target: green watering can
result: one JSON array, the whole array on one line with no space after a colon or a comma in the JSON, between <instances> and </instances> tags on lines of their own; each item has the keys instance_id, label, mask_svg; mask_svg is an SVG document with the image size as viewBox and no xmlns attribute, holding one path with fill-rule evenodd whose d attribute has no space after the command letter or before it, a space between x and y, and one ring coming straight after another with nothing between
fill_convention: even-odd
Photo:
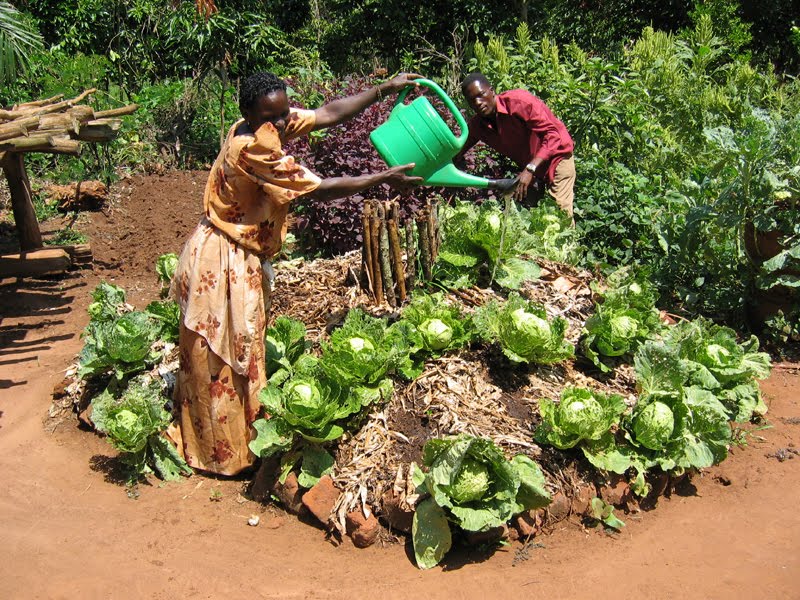
<instances>
[{"instance_id":1,"label":"green watering can","mask_svg":"<svg viewBox=\"0 0 800 600\"><path fill-rule=\"evenodd\" d=\"M461 149L468 138L468 125L455 104L435 82L425 79L418 79L414 82L427 87L435 92L454 116L462 133L457 138L427 98L420 96L407 105L402 103L412 87L405 87L399 94L394 107L387 121L371 132L370 140L384 161L391 167L412 163L416 166L407 174L423 178L425 185L435 186L488 188L507 190L517 180L513 179L492 180L475 176L459 170L451 162Z\"/></svg>"}]
</instances>

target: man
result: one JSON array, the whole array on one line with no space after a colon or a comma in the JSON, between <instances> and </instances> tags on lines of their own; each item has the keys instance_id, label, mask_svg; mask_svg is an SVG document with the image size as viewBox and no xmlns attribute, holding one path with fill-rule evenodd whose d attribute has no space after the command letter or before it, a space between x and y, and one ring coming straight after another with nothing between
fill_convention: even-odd
<instances>
[{"instance_id":1,"label":"man","mask_svg":"<svg viewBox=\"0 0 800 600\"><path fill-rule=\"evenodd\" d=\"M517 164L521 170L518 177L519 181L513 193L516 202L527 200L534 203L542 196L537 185L532 185L536 179L545 186L560 208L572 216L573 212L574 184L576 175L573 155L573 141L563 122L556 117L544 102L526 90L516 89L497 94L484 75L476 72L467 76L462 83L462 93L475 115L468 123L469 131L468 139L455 161L459 161L477 142L482 141Z\"/></svg>"}]
</instances>

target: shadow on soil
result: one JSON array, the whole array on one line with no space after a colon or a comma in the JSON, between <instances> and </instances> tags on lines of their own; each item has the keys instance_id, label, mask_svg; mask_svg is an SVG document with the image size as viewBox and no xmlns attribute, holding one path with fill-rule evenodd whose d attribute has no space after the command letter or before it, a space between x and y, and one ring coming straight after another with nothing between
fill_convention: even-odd
<instances>
[{"instance_id":1,"label":"shadow on soil","mask_svg":"<svg viewBox=\"0 0 800 600\"><path fill-rule=\"evenodd\" d=\"M129 467L118 457L111 457L104 455L98 454L91 457L89 461L90 469L95 472L99 472L104 474L104 481L116 485L127 487L129 479Z\"/></svg>"}]
</instances>

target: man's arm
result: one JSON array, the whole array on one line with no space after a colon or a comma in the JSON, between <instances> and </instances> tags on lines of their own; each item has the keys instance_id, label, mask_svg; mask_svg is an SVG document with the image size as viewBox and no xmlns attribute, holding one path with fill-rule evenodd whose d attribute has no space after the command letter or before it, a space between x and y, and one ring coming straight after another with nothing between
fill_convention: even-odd
<instances>
[{"instance_id":1,"label":"man's arm","mask_svg":"<svg viewBox=\"0 0 800 600\"><path fill-rule=\"evenodd\" d=\"M541 144L537 153L523 169L518 176L518 183L514 193L514 199L520 203L526 198L529 185L539 171L541 166L553 156L560 142L560 135L555 125L548 116L545 103L531 94L531 100L529 104L515 107L511 110L524 120L531 136L540 136Z\"/></svg>"},{"instance_id":2,"label":"man's arm","mask_svg":"<svg viewBox=\"0 0 800 600\"><path fill-rule=\"evenodd\" d=\"M314 111L316 120L313 130L318 130L344 123L374 103L398 92L408 85L418 85L412 81L421 77L420 75L403 73L390 80L358 94L333 101L319 108Z\"/></svg>"}]
</instances>

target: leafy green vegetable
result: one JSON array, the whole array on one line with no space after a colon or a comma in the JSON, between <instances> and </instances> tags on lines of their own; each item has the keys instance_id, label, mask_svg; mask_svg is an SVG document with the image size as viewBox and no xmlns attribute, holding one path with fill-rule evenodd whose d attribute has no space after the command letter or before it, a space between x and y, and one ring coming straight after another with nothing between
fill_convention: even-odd
<instances>
[{"instance_id":1,"label":"leafy green vegetable","mask_svg":"<svg viewBox=\"0 0 800 600\"><path fill-rule=\"evenodd\" d=\"M769 354L758 351L759 343L756 337L752 336L741 344L737 342L736 334L732 329L717 325L706 319L700 318L693 321L680 323L672 328L664 338L664 344L679 357L686 377L681 383L712 391L725 406L730 418L739 421L748 421L755 415L764 415L767 410L756 381L767 377L771 369Z\"/></svg>"},{"instance_id":2,"label":"leafy green vegetable","mask_svg":"<svg viewBox=\"0 0 800 600\"><path fill-rule=\"evenodd\" d=\"M580 346L584 355L605 373L612 369L600 357L616 357L634 352L642 342L661 330L662 326L658 311L654 305L656 297L652 285L643 274L634 274L630 268L621 268L611 274L608 280L609 287L603 294L604 301L595 305L595 314L588 319L583 330Z\"/></svg>"},{"instance_id":3,"label":"leafy green vegetable","mask_svg":"<svg viewBox=\"0 0 800 600\"><path fill-rule=\"evenodd\" d=\"M158 337L166 341L173 342L177 342L179 337L180 315L180 306L174 301L168 299L163 301L154 301L147 305L145 311L148 315L161 322L161 329Z\"/></svg>"},{"instance_id":4,"label":"leafy green vegetable","mask_svg":"<svg viewBox=\"0 0 800 600\"><path fill-rule=\"evenodd\" d=\"M551 498L545 487L544 477L536 463L524 456L517 456L511 461L506 460L501 450L490 440L461 435L453 437L428 440L423 449L423 461L428 470L425 474L412 464L412 475L419 494L430 494L430 498L424 499L418 504L412 533L415 555L419 568L430 568L439 562L450 547L451 535L443 518L468 531L484 531L505 524L513 515L525 510L546 506Z\"/></svg>"},{"instance_id":5,"label":"leafy green vegetable","mask_svg":"<svg viewBox=\"0 0 800 600\"><path fill-rule=\"evenodd\" d=\"M506 215L495 200L485 202L478 207L468 202L458 202L452 207L445 206L440 209L443 239L433 277L447 287L460 288L475 284L481 275L495 274L495 281L504 288L518 289L525 280L536 279L540 274L539 266L527 258L528 251L535 246L534 236L527 232L529 224L521 216L512 201ZM505 218L505 235L501 234Z\"/></svg>"},{"instance_id":6,"label":"leafy green vegetable","mask_svg":"<svg viewBox=\"0 0 800 600\"><path fill-rule=\"evenodd\" d=\"M499 343L505 355L513 362L530 362L544 364L559 362L574 357L574 346L563 339L567 326L567 321L559 316L548 322L546 312L542 306L526 300L513 291L504 303L492 302L482 307L476 312L475 319L476 329L485 340Z\"/></svg>"},{"instance_id":7,"label":"leafy green vegetable","mask_svg":"<svg viewBox=\"0 0 800 600\"><path fill-rule=\"evenodd\" d=\"M319 443L335 440L343 434L344 430L336 421L343 419L358 411L361 407L357 397L349 393L349 390L326 378L316 378L306 376L293 378L282 387L269 385L261 392L260 401L272 417L270 422L280 418L285 424L283 431L292 431L309 441Z\"/></svg>"},{"instance_id":8,"label":"leafy green vegetable","mask_svg":"<svg viewBox=\"0 0 800 600\"><path fill-rule=\"evenodd\" d=\"M267 372L269 376L269 382L273 385L280 385L297 373L307 373L313 371L317 364L317 358L307 352L311 344L306 339L306 325L300 321L283 316L279 316L275 321L274 325L268 329L265 341L266 345Z\"/></svg>"},{"instance_id":9,"label":"leafy green vegetable","mask_svg":"<svg viewBox=\"0 0 800 600\"><path fill-rule=\"evenodd\" d=\"M156 262L156 271L163 287L169 287L178 265L179 259L175 253L169 253L159 256Z\"/></svg>"},{"instance_id":10,"label":"leafy green vegetable","mask_svg":"<svg viewBox=\"0 0 800 600\"><path fill-rule=\"evenodd\" d=\"M125 311L126 294L124 289L118 286L105 282L101 282L92 293L93 302L89 306L87 310L92 321L97 322L103 322L115 319Z\"/></svg>"},{"instance_id":11,"label":"leafy green vegetable","mask_svg":"<svg viewBox=\"0 0 800 600\"><path fill-rule=\"evenodd\" d=\"M598 497L591 498L590 507L590 515L597 523L602 523L607 527L617 530L620 530L626 524L614 515L614 507Z\"/></svg>"},{"instance_id":12,"label":"leafy green vegetable","mask_svg":"<svg viewBox=\"0 0 800 600\"><path fill-rule=\"evenodd\" d=\"M151 348L161 334L162 327L160 323L146 312L132 311L110 320L91 321L84 332L85 344L79 356L79 376L84 377L105 372L111 370L118 379L142 370L159 359L161 354Z\"/></svg>"},{"instance_id":13,"label":"leafy green vegetable","mask_svg":"<svg viewBox=\"0 0 800 600\"><path fill-rule=\"evenodd\" d=\"M92 420L98 430L107 434L109 443L122 453L121 459L130 468L130 483L135 482L140 476L154 472L166 480L176 479L182 474L191 474L191 470L169 441L160 436L172 419L164 407L166 400L161 394L161 385L159 381L136 378L120 393L116 393L109 387L92 401Z\"/></svg>"},{"instance_id":14,"label":"leafy green vegetable","mask_svg":"<svg viewBox=\"0 0 800 600\"><path fill-rule=\"evenodd\" d=\"M541 443L551 445L561 449L571 448L583 441L598 440L618 423L626 406L622 397L616 394L606 394L582 388L568 387L563 390L558 404L546 398L540 399L539 408L542 419L541 424L535 433L535 438Z\"/></svg>"},{"instance_id":15,"label":"leafy green vegetable","mask_svg":"<svg viewBox=\"0 0 800 600\"><path fill-rule=\"evenodd\" d=\"M445 303L443 293L428 294L421 292L414 292L411 301L403 310L401 319L413 325L420 337L412 336L411 342L414 353L424 353L435 357L445 352L462 347L471 341L474 334L471 320L463 316L460 309L456 306ZM413 346L420 346L418 350Z\"/></svg>"},{"instance_id":16,"label":"leafy green vegetable","mask_svg":"<svg viewBox=\"0 0 800 600\"><path fill-rule=\"evenodd\" d=\"M672 435L675 425L675 420L671 409L664 402L654 401L641 410L634 422L634 434L637 441L647 448L654 450L658 450L664 447Z\"/></svg>"},{"instance_id":17,"label":"leafy green vegetable","mask_svg":"<svg viewBox=\"0 0 800 600\"><path fill-rule=\"evenodd\" d=\"M348 314L342 326L334 331L328 343L323 343L320 367L327 376L345 386L362 385L375 386L388 375L397 372L403 373L406 367L410 367L410 354L412 349L409 340L401 328L393 326L388 329L385 320L368 315L359 309L353 309Z\"/></svg>"}]
</instances>

